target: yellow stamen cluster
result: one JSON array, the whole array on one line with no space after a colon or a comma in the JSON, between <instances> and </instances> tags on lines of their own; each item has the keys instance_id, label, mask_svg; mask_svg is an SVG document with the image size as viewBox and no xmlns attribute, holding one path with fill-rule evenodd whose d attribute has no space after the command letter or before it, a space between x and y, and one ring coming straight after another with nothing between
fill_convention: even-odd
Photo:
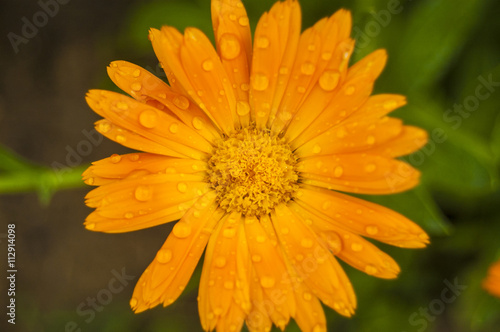
<instances>
[{"instance_id":1,"label":"yellow stamen cluster","mask_svg":"<svg viewBox=\"0 0 500 332\"><path fill-rule=\"evenodd\" d=\"M211 157L208 162L209 166L208 172L211 185L216 190L219 206L229 212L236 211L248 216L261 216L269 213L278 204L289 201L298 188L298 175L295 169L297 159L284 139L272 135L267 131L263 131L251 127L242 129L226 137L222 138L217 144Z\"/></svg>"}]
</instances>

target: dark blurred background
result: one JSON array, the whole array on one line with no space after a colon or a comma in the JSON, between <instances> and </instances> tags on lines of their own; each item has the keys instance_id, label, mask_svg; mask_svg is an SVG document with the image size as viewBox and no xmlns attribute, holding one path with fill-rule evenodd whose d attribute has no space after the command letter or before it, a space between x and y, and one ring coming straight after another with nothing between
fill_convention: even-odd
<instances>
[{"instance_id":1,"label":"dark blurred background","mask_svg":"<svg viewBox=\"0 0 500 332\"><path fill-rule=\"evenodd\" d=\"M2 34L0 56L0 250L1 270L0 307L5 308L8 299L6 278L7 224L16 224L16 326L8 324L4 308L0 314L0 331L178 331L200 331L196 300L199 268L182 297L168 308L157 308L138 315L132 314L128 304L136 281L170 232L171 224L126 234L103 234L86 231L82 224L90 209L84 206L84 196L90 189L79 182L79 174L90 162L128 150L91 133L97 117L84 102L84 94L91 88L116 89L106 75L106 66L113 60L129 60L164 78L147 38L148 29L166 24L178 27L195 26L201 28L212 38L209 0L118 1L72 0L11 1L1 0L0 5L0 29ZM378 48L387 48L390 60L376 87L376 92L407 94L409 104L394 114L411 124L427 128L432 139L425 149L405 159L423 172L422 184L412 191L398 195L367 198L395 209L421 225L432 237L431 246L424 250L408 250L380 245L400 263L402 271L398 279L390 281L371 278L351 268L345 267L358 295L358 311L352 319L346 319L326 308L329 331L464 331L497 331L500 323L500 301L486 294L479 286L490 263L500 258L500 193L499 188L500 142L500 4L494 0L406 0L301 1L304 28L344 7L353 12L353 35L358 41L354 61ZM245 3L253 29L260 16L274 1L246 1ZM66 179L63 186L48 174L54 171ZM291 322L286 331L298 331L296 325Z\"/></svg>"}]
</instances>

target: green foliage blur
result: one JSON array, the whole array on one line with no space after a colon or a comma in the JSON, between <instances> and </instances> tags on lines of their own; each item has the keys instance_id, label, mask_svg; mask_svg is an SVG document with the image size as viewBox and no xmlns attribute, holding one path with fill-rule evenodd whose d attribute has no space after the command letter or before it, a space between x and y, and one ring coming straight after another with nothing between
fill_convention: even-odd
<instances>
[{"instance_id":1,"label":"green foliage blur","mask_svg":"<svg viewBox=\"0 0 500 332\"><path fill-rule=\"evenodd\" d=\"M422 226L431 235L431 246L422 250L409 250L379 245L400 264L402 271L398 279L389 281L373 278L344 265L358 296L358 308L355 316L347 320L325 306L329 331L408 331L496 331L500 323L500 300L492 297L480 288L489 264L500 258L500 83L499 2L494 0L457 1L445 0L334 0L302 0L303 29L340 8L350 9L353 16L353 36L358 40L353 62L379 48L387 49L389 56L388 64L376 84L375 93L399 93L407 96L408 105L393 113L409 124L425 128L429 132L430 143L416 154L402 158L422 171L422 184L417 188L399 195L364 197L402 213ZM137 1L127 18L123 30L109 45L124 59L140 65L162 77L146 34L149 28L171 25L181 30L188 26L196 26L212 36L209 0ZM167 308L157 308L134 317L124 304L115 309L116 301L91 324L94 331L201 331L195 304L187 308L182 302L196 296L200 265L187 289L177 303ZM39 191L42 202L48 202L53 191L80 186L78 171L65 174L67 186L40 175L47 171L46 167L30 164L2 148L0 152L0 194L28 190ZM253 29L261 14L275 2L247 0L245 4ZM103 70L103 84L100 88L113 89ZM55 320L64 320L69 313L54 313ZM292 321L285 331L299 331ZM56 330L49 321L46 331ZM186 321L184 311L193 316ZM15 182L27 184L16 188Z\"/></svg>"}]
</instances>

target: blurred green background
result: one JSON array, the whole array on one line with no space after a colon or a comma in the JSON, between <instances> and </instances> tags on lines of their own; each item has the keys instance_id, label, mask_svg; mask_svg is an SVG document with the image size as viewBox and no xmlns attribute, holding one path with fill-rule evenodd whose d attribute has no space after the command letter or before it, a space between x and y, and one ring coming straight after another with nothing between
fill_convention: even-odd
<instances>
[{"instance_id":1,"label":"blurred green background","mask_svg":"<svg viewBox=\"0 0 500 332\"><path fill-rule=\"evenodd\" d=\"M171 225L125 234L103 234L86 231L81 224L90 210L84 206L83 197L89 189L80 182L80 173L90 162L128 150L90 133L98 117L84 103L84 94L91 88L116 89L106 75L106 66L113 60L129 60L164 78L147 37L148 29L166 24L178 27L197 26L212 36L209 0L63 1L0 1L0 24L3 36L0 54L0 213L1 307L5 308L7 293L5 280L7 223L16 224L17 279L16 283L17 325L6 325L5 312L0 315L1 331L201 331L196 302L199 268L181 298L168 308L157 308L138 315L131 313L128 303L137 279L152 259L170 231ZM301 2L304 29L341 8L350 9L353 15L353 36L358 40L354 62L377 48L387 48L389 55L388 65L376 85L375 92L400 93L408 96L408 105L394 113L408 123L425 128L430 133L430 142L424 149L404 159L423 172L422 184L416 189L399 195L366 197L404 214L422 226L431 236L431 244L426 250L408 250L379 245L401 264L400 278L391 281L375 279L349 267L345 267L357 293L359 306L355 316L347 320L326 307L329 331L454 331L497 331L500 324L500 300L487 295L480 286L489 265L500 257L500 19L500 2L493 0L353 0L305 0ZM246 0L245 4L253 28L262 13L270 8L274 1ZM37 19L40 26L33 32L23 26ZM127 276L110 288L117 274ZM101 299L93 308L89 301L97 297ZM299 331L292 322L286 331Z\"/></svg>"}]
</instances>

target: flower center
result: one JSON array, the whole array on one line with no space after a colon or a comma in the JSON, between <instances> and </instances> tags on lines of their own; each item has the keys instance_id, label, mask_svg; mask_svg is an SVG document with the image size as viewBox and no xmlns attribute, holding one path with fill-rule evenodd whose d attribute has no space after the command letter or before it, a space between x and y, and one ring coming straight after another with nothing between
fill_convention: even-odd
<instances>
[{"instance_id":1,"label":"flower center","mask_svg":"<svg viewBox=\"0 0 500 332\"><path fill-rule=\"evenodd\" d=\"M295 169L297 159L284 139L273 136L267 131L262 131L251 127L242 129L222 139L216 145L214 152L208 162L208 168L209 180L212 186L216 190L219 206L229 212L236 211L249 216L261 216L269 213L278 204L289 201L298 188L298 175Z\"/></svg>"}]
</instances>

